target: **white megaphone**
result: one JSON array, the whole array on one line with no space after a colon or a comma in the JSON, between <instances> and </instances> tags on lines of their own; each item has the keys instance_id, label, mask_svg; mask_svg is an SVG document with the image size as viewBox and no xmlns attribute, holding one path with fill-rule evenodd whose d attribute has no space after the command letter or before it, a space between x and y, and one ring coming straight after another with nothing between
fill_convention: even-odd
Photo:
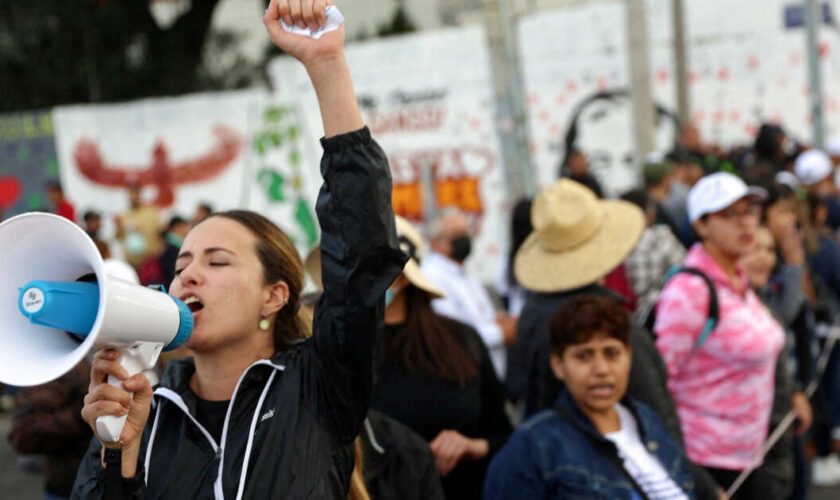
<instances>
[{"instance_id":1,"label":"white megaphone","mask_svg":"<svg viewBox=\"0 0 840 500\"><path fill-rule=\"evenodd\" d=\"M59 216L43 213L25 213L0 223L0 353L0 382L18 386L38 385L54 380L69 371L92 350L110 346L120 350L118 361L131 376L153 367L161 351L173 349L185 343L192 331L193 319L190 309L181 301L167 294L110 276L94 243L79 226ZM107 442L118 442L127 417L106 416L96 420L97 432ZM110 375L108 383L121 387L119 379Z\"/></svg>"}]
</instances>

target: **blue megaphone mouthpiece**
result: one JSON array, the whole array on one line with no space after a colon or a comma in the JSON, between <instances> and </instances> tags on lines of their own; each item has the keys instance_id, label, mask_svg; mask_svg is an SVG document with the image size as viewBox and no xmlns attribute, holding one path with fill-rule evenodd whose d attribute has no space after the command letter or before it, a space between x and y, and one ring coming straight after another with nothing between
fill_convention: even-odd
<instances>
[{"instance_id":1,"label":"blue megaphone mouthpiece","mask_svg":"<svg viewBox=\"0 0 840 500\"><path fill-rule=\"evenodd\" d=\"M31 282L20 288L19 303L19 308L22 314L28 318L31 323L58 329L82 336L87 336L92 329L97 316L99 305L99 288L96 283L86 282L52 282L36 280Z\"/></svg>"}]
</instances>

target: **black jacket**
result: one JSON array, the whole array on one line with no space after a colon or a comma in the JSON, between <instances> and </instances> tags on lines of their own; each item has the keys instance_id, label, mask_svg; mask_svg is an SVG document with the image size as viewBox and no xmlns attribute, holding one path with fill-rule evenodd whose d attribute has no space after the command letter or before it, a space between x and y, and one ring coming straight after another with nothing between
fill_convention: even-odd
<instances>
[{"instance_id":1,"label":"black jacket","mask_svg":"<svg viewBox=\"0 0 840 500\"><path fill-rule=\"evenodd\" d=\"M428 442L405 425L375 410L369 410L362 435L364 476L368 492L372 500L444 500L444 494L432 454Z\"/></svg>"},{"instance_id":2,"label":"black jacket","mask_svg":"<svg viewBox=\"0 0 840 500\"><path fill-rule=\"evenodd\" d=\"M138 477L145 477L146 488L139 488L129 496L153 498L225 498L344 499L353 467L353 441L361 430L373 389L373 350L383 318L383 293L400 273L407 258L398 248L391 202L391 181L386 157L365 129L321 141L325 152L320 165L324 180L316 208L322 228L322 266L325 291L316 308L313 337L296 347L279 351L271 358L257 361L244 372L232 396L220 445L194 420L195 400L187 385L195 369L191 359L170 362L159 388L155 390L152 411L143 435ZM103 495L104 472L99 463L99 441L94 440L76 478L73 498L97 498Z\"/></svg>"}]
</instances>

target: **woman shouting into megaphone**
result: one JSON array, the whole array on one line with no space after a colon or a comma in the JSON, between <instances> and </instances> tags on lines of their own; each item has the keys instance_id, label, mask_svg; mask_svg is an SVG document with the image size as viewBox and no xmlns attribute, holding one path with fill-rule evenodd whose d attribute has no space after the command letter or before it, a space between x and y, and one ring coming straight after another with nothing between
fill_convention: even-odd
<instances>
[{"instance_id":1,"label":"woman shouting into megaphone","mask_svg":"<svg viewBox=\"0 0 840 500\"><path fill-rule=\"evenodd\" d=\"M324 179L316 207L322 231L322 278L325 291L316 308L313 337L303 341L311 324L298 316L303 278L302 264L292 241L264 216L246 210L217 213L195 226L186 237L178 257L170 293L184 301L193 312L195 328L187 344L194 357L170 362L159 387L153 391L143 376L127 378L113 352L101 351L94 358L91 384L81 416L96 430L95 420L102 415L129 415L121 437L119 459L105 462L101 442L94 438L74 485L73 498L345 498L353 464L353 440L360 431L371 396L373 347L384 309L383 293L400 273L406 260L397 243L391 201L391 182L386 157L363 124L343 50L345 33L324 0L272 0L263 21L275 45L304 64L318 98L325 133L321 169ZM293 27L321 32L320 39L292 33ZM123 389L105 383L109 374L123 379ZM111 468L119 466L118 479Z\"/></svg>"}]
</instances>

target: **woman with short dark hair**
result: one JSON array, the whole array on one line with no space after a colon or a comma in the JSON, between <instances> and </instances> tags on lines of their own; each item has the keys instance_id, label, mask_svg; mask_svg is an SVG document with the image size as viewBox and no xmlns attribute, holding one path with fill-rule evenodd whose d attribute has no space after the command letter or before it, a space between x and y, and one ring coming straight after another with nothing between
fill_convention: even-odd
<instances>
[{"instance_id":1,"label":"woman with short dark hair","mask_svg":"<svg viewBox=\"0 0 840 500\"><path fill-rule=\"evenodd\" d=\"M693 477L688 462L662 422L650 408L627 397L626 393L631 365L630 322L626 311L615 299L582 295L572 299L561 306L551 319L551 366L556 377L564 382L565 388L554 407L534 415L517 430L493 461L488 472L484 492L486 500L517 499L611 498L626 499L694 499Z\"/></svg>"}]
</instances>

